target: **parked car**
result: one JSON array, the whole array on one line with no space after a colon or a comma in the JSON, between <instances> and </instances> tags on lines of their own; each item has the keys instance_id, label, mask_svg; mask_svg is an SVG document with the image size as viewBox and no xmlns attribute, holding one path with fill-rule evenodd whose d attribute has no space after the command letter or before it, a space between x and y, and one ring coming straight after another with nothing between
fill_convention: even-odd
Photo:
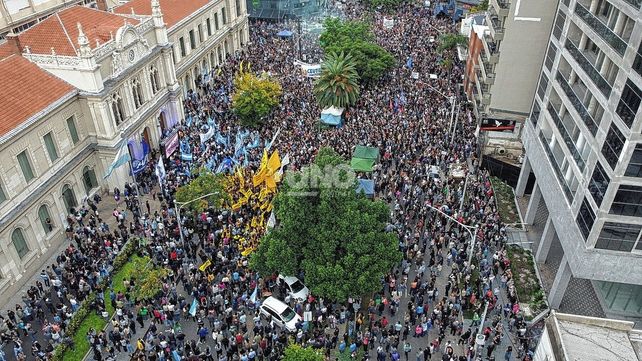
<instances>
[{"instance_id":1,"label":"parked car","mask_svg":"<svg viewBox=\"0 0 642 361\"><path fill-rule=\"evenodd\" d=\"M306 300L309 293L309 289L296 277L279 275L277 280L280 282L285 282L286 286L291 297L300 300Z\"/></svg>"},{"instance_id":2,"label":"parked car","mask_svg":"<svg viewBox=\"0 0 642 361\"><path fill-rule=\"evenodd\" d=\"M260 313L269 319L271 316L271 319L277 326L290 332L295 332L297 323L301 321L301 317L291 308L286 304L280 300L272 296L271 296L264 300L260 307Z\"/></svg>"}]
</instances>

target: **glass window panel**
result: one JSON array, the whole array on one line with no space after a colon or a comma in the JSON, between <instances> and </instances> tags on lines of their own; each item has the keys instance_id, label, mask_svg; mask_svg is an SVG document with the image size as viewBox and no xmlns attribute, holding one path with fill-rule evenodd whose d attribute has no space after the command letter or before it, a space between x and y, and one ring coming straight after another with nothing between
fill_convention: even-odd
<instances>
[{"instance_id":1,"label":"glass window panel","mask_svg":"<svg viewBox=\"0 0 642 361\"><path fill-rule=\"evenodd\" d=\"M612 204L609 213L626 216L642 217L642 187L627 185L620 185Z\"/></svg>"},{"instance_id":2,"label":"glass window panel","mask_svg":"<svg viewBox=\"0 0 642 361\"><path fill-rule=\"evenodd\" d=\"M625 172L625 176L636 177L642 177L642 144L636 144L635 148L632 155L626 170Z\"/></svg>"},{"instance_id":3,"label":"glass window panel","mask_svg":"<svg viewBox=\"0 0 642 361\"><path fill-rule=\"evenodd\" d=\"M600 163L598 162L595 167L588 189L599 208L601 204L610 182L610 177L606 173Z\"/></svg>"},{"instance_id":4,"label":"glass window panel","mask_svg":"<svg viewBox=\"0 0 642 361\"><path fill-rule=\"evenodd\" d=\"M548 69L551 70L556 55L557 49L553 42L551 42L550 41L548 50L546 56L546 60L545 64Z\"/></svg>"},{"instance_id":5,"label":"glass window panel","mask_svg":"<svg viewBox=\"0 0 642 361\"><path fill-rule=\"evenodd\" d=\"M22 171L24 177L27 182L31 181L34 177L33 169L32 168L29 161L28 156L25 150L17 155L17 159L20 167Z\"/></svg>"},{"instance_id":6,"label":"glass window panel","mask_svg":"<svg viewBox=\"0 0 642 361\"><path fill-rule=\"evenodd\" d=\"M601 232L596 243L595 248L602 249L626 252L630 252L632 250L642 228L642 226L636 225L611 222L605 222Z\"/></svg>"},{"instance_id":7,"label":"glass window panel","mask_svg":"<svg viewBox=\"0 0 642 361\"><path fill-rule=\"evenodd\" d=\"M58 160L58 155L54 142L51 132L49 132L43 137L47 151L48 154L51 161L54 162L57 158Z\"/></svg>"},{"instance_id":8,"label":"glass window panel","mask_svg":"<svg viewBox=\"0 0 642 361\"><path fill-rule=\"evenodd\" d=\"M616 167L619 157L624 146L625 140L624 136L614 124L612 124L603 145L602 152L608 163L613 170Z\"/></svg>"},{"instance_id":9,"label":"glass window panel","mask_svg":"<svg viewBox=\"0 0 642 361\"><path fill-rule=\"evenodd\" d=\"M563 29L566 17L565 13L560 9L559 8L557 15L553 31L554 36L559 40Z\"/></svg>"},{"instance_id":10,"label":"glass window panel","mask_svg":"<svg viewBox=\"0 0 642 361\"><path fill-rule=\"evenodd\" d=\"M22 259L29 251L26 241L24 237L21 229L15 229L12 234L12 242L15 249L19 257Z\"/></svg>"},{"instance_id":11,"label":"glass window panel","mask_svg":"<svg viewBox=\"0 0 642 361\"><path fill-rule=\"evenodd\" d=\"M595 220L595 214L591 207L586 198L584 198L576 219L579 228L581 233L586 241L590 233Z\"/></svg>"},{"instance_id":12,"label":"glass window panel","mask_svg":"<svg viewBox=\"0 0 642 361\"><path fill-rule=\"evenodd\" d=\"M76 127L75 121L73 117L71 117L66 120L73 144L76 144L79 140L79 136Z\"/></svg>"},{"instance_id":13,"label":"glass window panel","mask_svg":"<svg viewBox=\"0 0 642 361\"><path fill-rule=\"evenodd\" d=\"M7 200L7 197L2 185L0 183L0 204Z\"/></svg>"},{"instance_id":14,"label":"glass window panel","mask_svg":"<svg viewBox=\"0 0 642 361\"><path fill-rule=\"evenodd\" d=\"M620 100L616 109L616 112L628 127L631 127L641 102L642 93L638 87L629 79L626 83L623 90Z\"/></svg>"},{"instance_id":15,"label":"glass window panel","mask_svg":"<svg viewBox=\"0 0 642 361\"><path fill-rule=\"evenodd\" d=\"M541 100L542 99L543 99L547 88L548 86L548 82L549 80L546 74L542 73L538 87L538 89L537 93Z\"/></svg>"}]
</instances>

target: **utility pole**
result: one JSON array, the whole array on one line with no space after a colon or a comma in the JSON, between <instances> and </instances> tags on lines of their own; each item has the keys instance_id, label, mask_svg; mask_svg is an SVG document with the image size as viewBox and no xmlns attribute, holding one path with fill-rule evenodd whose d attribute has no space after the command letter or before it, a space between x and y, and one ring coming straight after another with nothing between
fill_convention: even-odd
<instances>
[{"instance_id":1,"label":"utility pole","mask_svg":"<svg viewBox=\"0 0 642 361\"><path fill-rule=\"evenodd\" d=\"M299 14L297 17L298 37L298 46L299 58L302 62L303 61L302 54L302 34L301 17Z\"/></svg>"}]
</instances>

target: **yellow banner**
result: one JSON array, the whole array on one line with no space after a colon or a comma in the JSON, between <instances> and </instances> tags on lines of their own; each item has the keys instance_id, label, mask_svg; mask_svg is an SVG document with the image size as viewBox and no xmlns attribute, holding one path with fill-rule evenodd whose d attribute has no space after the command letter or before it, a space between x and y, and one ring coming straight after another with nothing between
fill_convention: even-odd
<instances>
[{"instance_id":1,"label":"yellow banner","mask_svg":"<svg viewBox=\"0 0 642 361\"><path fill-rule=\"evenodd\" d=\"M199 265L199 269L200 271L204 271L210 266L212 265L211 260L207 259L200 267Z\"/></svg>"}]
</instances>

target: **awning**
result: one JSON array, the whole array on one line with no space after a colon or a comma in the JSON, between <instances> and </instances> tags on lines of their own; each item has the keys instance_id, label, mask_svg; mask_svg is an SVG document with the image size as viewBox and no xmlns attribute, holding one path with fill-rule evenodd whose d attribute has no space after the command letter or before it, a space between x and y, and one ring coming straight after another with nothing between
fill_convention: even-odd
<instances>
[{"instance_id":1,"label":"awning","mask_svg":"<svg viewBox=\"0 0 642 361\"><path fill-rule=\"evenodd\" d=\"M291 37L293 34L293 32L288 30L283 30L279 32L278 31L277 36L285 38Z\"/></svg>"},{"instance_id":2,"label":"awning","mask_svg":"<svg viewBox=\"0 0 642 361\"><path fill-rule=\"evenodd\" d=\"M365 179L358 179L358 183L359 182L357 187L356 192L359 193L363 192L366 196L370 198L374 196L374 182L373 180Z\"/></svg>"},{"instance_id":3,"label":"awning","mask_svg":"<svg viewBox=\"0 0 642 361\"><path fill-rule=\"evenodd\" d=\"M351 160L351 167L354 171L361 172L372 172L375 161L374 159L370 159L358 158L353 157Z\"/></svg>"},{"instance_id":4,"label":"awning","mask_svg":"<svg viewBox=\"0 0 642 361\"><path fill-rule=\"evenodd\" d=\"M377 160L379 159L379 149L375 147L370 147L359 145L357 145L353 153L353 158L359 158Z\"/></svg>"}]
</instances>

